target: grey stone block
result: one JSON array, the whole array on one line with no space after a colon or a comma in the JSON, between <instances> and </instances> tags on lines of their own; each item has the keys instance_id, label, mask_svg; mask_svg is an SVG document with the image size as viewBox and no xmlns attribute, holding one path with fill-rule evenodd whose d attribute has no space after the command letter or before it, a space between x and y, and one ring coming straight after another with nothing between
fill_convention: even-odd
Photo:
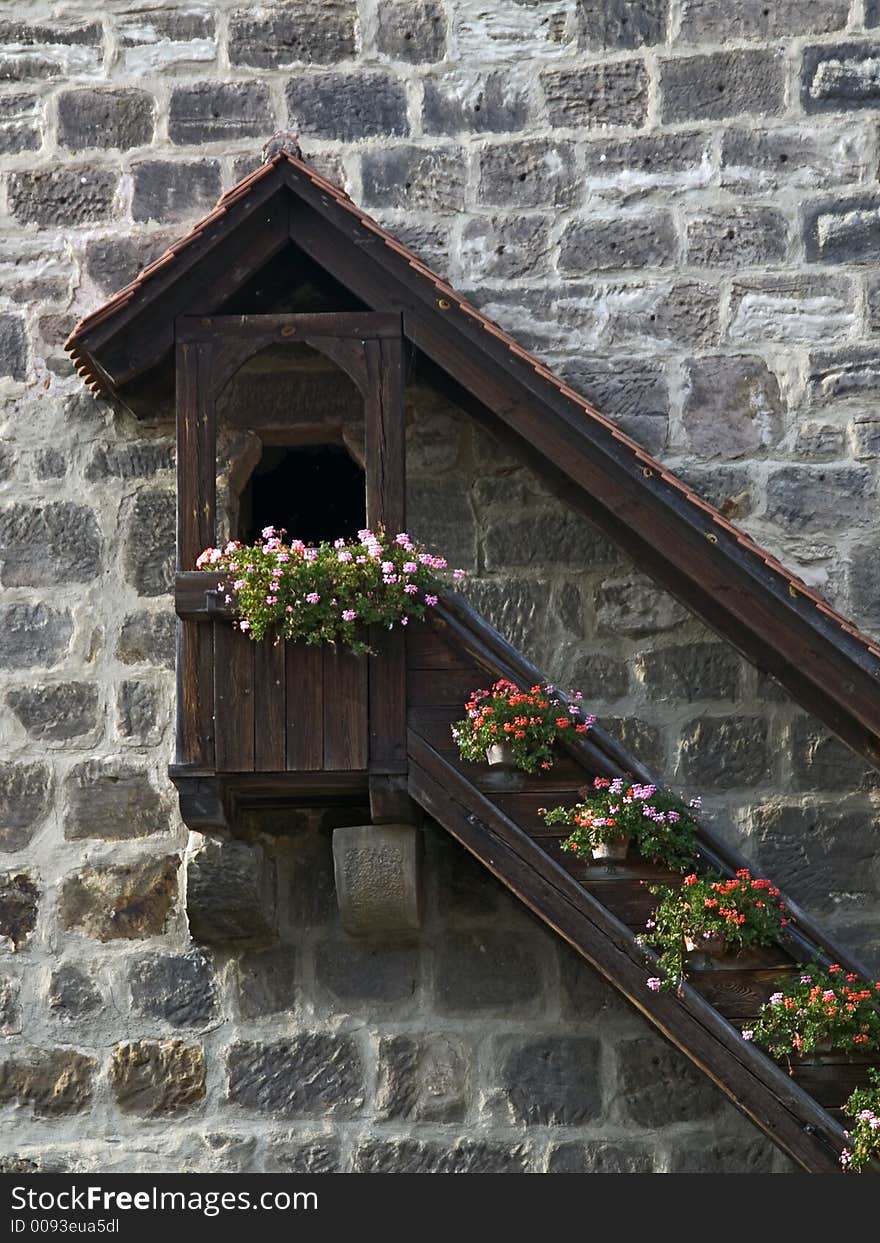
<instances>
[{"instance_id":1,"label":"grey stone block","mask_svg":"<svg viewBox=\"0 0 880 1243\"><path fill-rule=\"evenodd\" d=\"M492 279L515 280L538 275L547 269L550 247L547 224L543 217L517 215L513 216L472 217L464 225L461 244L461 260L466 271L473 280Z\"/></svg>"},{"instance_id":2,"label":"grey stone block","mask_svg":"<svg viewBox=\"0 0 880 1243\"><path fill-rule=\"evenodd\" d=\"M600 584L595 594L595 603L598 634L609 636L622 634L636 638L664 632L680 625L688 615L671 596L658 592L652 583L640 576L626 578L608 578Z\"/></svg>"},{"instance_id":3,"label":"grey stone block","mask_svg":"<svg viewBox=\"0 0 880 1243\"><path fill-rule=\"evenodd\" d=\"M821 275L809 273L759 274L734 280L731 289L729 336L732 341L763 345L769 340L784 343L807 342L821 343L850 337L857 323L853 282L846 276L823 271Z\"/></svg>"},{"instance_id":4,"label":"grey stone block","mask_svg":"<svg viewBox=\"0 0 880 1243\"><path fill-rule=\"evenodd\" d=\"M40 227L65 229L72 226L108 220L113 216L119 175L109 169L81 168L66 167L28 172L14 172L9 175L7 187L9 210L16 220L24 224L33 223Z\"/></svg>"},{"instance_id":5,"label":"grey stone block","mask_svg":"<svg viewBox=\"0 0 880 1243\"><path fill-rule=\"evenodd\" d=\"M560 241L559 270L565 275L578 275L592 271L636 269L668 266L676 261L678 246L675 226L670 212L664 209L603 219L574 220L565 227Z\"/></svg>"},{"instance_id":6,"label":"grey stone block","mask_svg":"<svg viewBox=\"0 0 880 1243\"><path fill-rule=\"evenodd\" d=\"M771 756L769 746L767 721L762 718L741 716L707 717L694 719L683 729L679 749L678 778L687 788L698 792L713 788L725 789L741 787L748 788L768 780L771 774Z\"/></svg>"},{"instance_id":7,"label":"grey stone block","mask_svg":"<svg viewBox=\"0 0 880 1243\"><path fill-rule=\"evenodd\" d=\"M563 675L557 675L557 681L583 692L587 704L592 705L596 702L608 703L623 697L628 693L630 680L628 667L625 661L593 652L587 647L574 646L566 656Z\"/></svg>"},{"instance_id":8,"label":"grey stone block","mask_svg":"<svg viewBox=\"0 0 880 1243\"><path fill-rule=\"evenodd\" d=\"M117 1044L114 1048L110 1066L109 1079L115 1101L120 1111L148 1117L165 1117L193 1108L204 1099L206 1091L206 1060L201 1046L187 1045L181 1040L144 1040Z\"/></svg>"},{"instance_id":9,"label":"grey stone block","mask_svg":"<svg viewBox=\"0 0 880 1243\"><path fill-rule=\"evenodd\" d=\"M94 684L78 682L66 682L55 684L17 688L8 692L6 698L8 704L29 735L36 740L60 741L73 739L91 733L97 726L98 688Z\"/></svg>"},{"instance_id":10,"label":"grey stone block","mask_svg":"<svg viewBox=\"0 0 880 1243\"><path fill-rule=\"evenodd\" d=\"M303 7L298 3L284 3L257 10L242 9L231 14L229 29L229 56L232 64L264 69L282 69L295 64L327 64L351 58L355 51L355 32L356 4L351 0L322 0L321 6L311 6L305 21Z\"/></svg>"},{"instance_id":11,"label":"grey stone block","mask_svg":"<svg viewBox=\"0 0 880 1243\"><path fill-rule=\"evenodd\" d=\"M356 1043L350 1036L306 1032L289 1039L267 1044L243 1041L231 1045L227 1056L229 1101L242 1107L285 1117L353 1117L359 1115L364 1103L364 1071Z\"/></svg>"},{"instance_id":12,"label":"grey stone block","mask_svg":"<svg viewBox=\"0 0 880 1243\"><path fill-rule=\"evenodd\" d=\"M568 1141L551 1146L548 1162L548 1173L555 1174L649 1174L655 1172L655 1151L652 1147L636 1142L589 1141L585 1143L574 1141Z\"/></svg>"},{"instance_id":13,"label":"grey stone block","mask_svg":"<svg viewBox=\"0 0 880 1243\"><path fill-rule=\"evenodd\" d=\"M166 238L149 236L144 238L118 237L103 237L91 239L87 242L85 254L85 267L89 277L104 294L115 293L136 278L141 270L158 257L166 248ZM126 451L122 445L112 450L97 449L95 453L117 453Z\"/></svg>"},{"instance_id":14,"label":"grey stone block","mask_svg":"<svg viewBox=\"0 0 880 1243\"><path fill-rule=\"evenodd\" d=\"M655 193L686 193L707 185L711 174L711 136L701 131L681 131L672 133L640 134L625 138L611 137L600 142L592 141L583 145L587 187L591 194L627 201Z\"/></svg>"},{"instance_id":15,"label":"grey stone block","mask_svg":"<svg viewBox=\"0 0 880 1243\"><path fill-rule=\"evenodd\" d=\"M66 931L76 931L104 942L121 939L138 939L163 934L169 916L177 901L179 855L142 858L130 864L89 866L63 880L58 905L59 926Z\"/></svg>"},{"instance_id":16,"label":"grey stone block","mask_svg":"<svg viewBox=\"0 0 880 1243\"><path fill-rule=\"evenodd\" d=\"M298 975L297 950L293 945L284 944L268 949L235 955L235 985L240 1017L246 1020L256 1019L264 1016L291 1011L295 1005Z\"/></svg>"},{"instance_id":17,"label":"grey stone block","mask_svg":"<svg viewBox=\"0 0 880 1243\"><path fill-rule=\"evenodd\" d=\"M732 700L737 698L739 679L742 661L734 650L720 643L689 643L640 652L635 661L638 676L650 698L691 702L701 700Z\"/></svg>"},{"instance_id":18,"label":"grey stone block","mask_svg":"<svg viewBox=\"0 0 880 1243\"><path fill-rule=\"evenodd\" d=\"M482 147L478 153L478 192L480 201L493 206L527 208L568 206L575 201L578 186L574 175L574 155L571 143L529 139L504 143L495 143Z\"/></svg>"},{"instance_id":19,"label":"grey stone block","mask_svg":"<svg viewBox=\"0 0 880 1243\"><path fill-rule=\"evenodd\" d=\"M487 527L483 545L486 570L494 571L508 567L525 567L566 565L581 568L608 563L610 549L603 536L584 518L571 512L548 511L532 513L519 520L501 518Z\"/></svg>"},{"instance_id":20,"label":"grey stone block","mask_svg":"<svg viewBox=\"0 0 880 1243\"><path fill-rule=\"evenodd\" d=\"M592 1036L549 1036L525 1041L513 1047L499 1046L499 1082L512 1122L535 1126L583 1126L599 1117L602 1110L600 1043Z\"/></svg>"},{"instance_id":21,"label":"grey stone block","mask_svg":"<svg viewBox=\"0 0 880 1243\"><path fill-rule=\"evenodd\" d=\"M867 508L875 494L875 485L870 469L863 466L847 465L799 466L781 466L771 472L767 481L767 500L766 517L784 528L801 533L811 533L828 538L838 531L853 528L866 522Z\"/></svg>"},{"instance_id":22,"label":"grey stone block","mask_svg":"<svg viewBox=\"0 0 880 1243\"><path fill-rule=\"evenodd\" d=\"M465 161L460 150L422 148L405 145L386 149L367 149L361 158L363 199L365 207L404 208L415 211L457 212L463 209L466 177Z\"/></svg>"},{"instance_id":23,"label":"grey stone block","mask_svg":"<svg viewBox=\"0 0 880 1243\"><path fill-rule=\"evenodd\" d=\"M782 112L784 104L785 60L781 49L742 49L664 60L660 64L661 118L663 123L718 119L744 113L756 115L775 115Z\"/></svg>"},{"instance_id":24,"label":"grey stone block","mask_svg":"<svg viewBox=\"0 0 880 1243\"><path fill-rule=\"evenodd\" d=\"M723 1108L724 1101L718 1089L677 1050L656 1036L617 1042L615 1049L617 1064L617 1104L625 1119L640 1126L649 1128L713 1117Z\"/></svg>"},{"instance_id":25,"label":"grey stone block","mask_svg":"<svg viewBox=\"0 0 880 1243\"><path fill-rule=\"evenodd\" d=\"M48 668L59 663L67 653L73 630L73 621L69 611L50 608L43 604L14 603L0 606L0 625L5 639L0 648L0 669Z\"/></svg>"},{"instance_id":26,"label":"grey stone block","mask_svg":"<svg viewBox=\"0 0 880 1243\"><path fill-rule=\"evenodd\" d=\"M436 0L383 0L377 11L376 47L378 52L393 59L414 63L427 63L443 60L446 50L447 22L443 5Z\"/></svg>"},{"instance_id":27,"label":"grey stone block","mask_svg":"<svg viewBox=\"0 0 880 1243\"><path fill-rule=\"evenodd\" d=\"M686 226L686 259L689 264L700 266L732 266L738 268L746 266L771 265L784 261L788 252L788 226L785 216L775 209L760 207L741 207L705 211L689 220Z\"/></svg>"},{"instance_id":28,"label":"grey stone block","mask_svg":"<svg viewBox=\"0 0 880 1243\"><path fill-rule=\"evenodd\" d=\"M402 824L368 825L335 828L332 840L336 892L342 926L353 936L369 936L412 931L420 927L422 918L421 835L414 826Z\"/></svg>"},{"instance_id":29,"label":"grey stone block","mask_svg":"<svg viewBox=\"0 0 880 1243\"><path fill-rule=\"evenodd\" d=\"M876 263L880 255L880 196L865 193L849 197L826 198L820 201L806 204L803 208L803 228L806 257L809 262L834 263Z\"/></svg>"},{"instance_id":30,"label":"grey stone block","mask_svg":"<svg viewBox=\"0 0 880 1243\"><path fill-rule=\"evenodd\" d=\"M769 876L784 878L785 891L794 899L818 915L857 913L878 900L880 889L876 866L876 840L872 814L862 807L842 811L811 803L805 806L763 805L753 810L747 849Z\"/></svg>"},{"instance_id":31,"label":"grey stone block","mask_svg":"<svg viewBox=\"0 0 880 1243\"><path fill-rule=\"evenodd\" d=\"M880 774L866 765L865 761L815 719L810 717L800 717L791 723L789 741L793 784L796 789L803 790L851 792L860 788L873 789L880 783Z\"/></svg>"},{"instance_id":32,"label":"grey stone block","mask_svg":"<svg viewBox=\"0 0 880 1243\"><path fill-rule=\"evenodd\" d=\"M0 545L2 561L2 581L4 586L52 587L65 584L89 582L97 576L101 567L102 540L94 509L70 502L51 502L43 504L16 504L5 508L0 514Z\"/></svg>"},{"instance_id":33,"label":"grey stone block","mask_svg":"<svg viewBox=\"0 0 880 1243\"><path fill-rule=\"evenodd\" d=\"M64 964L52 973L48 993L48 1004L51 1011L55 1016L65 1022L74 1023L87 1019L100 1009L104 1001L94 981L80 968L72 964Z\"/></svg>"},{"instance_id":34,"label":"grey stone block","mask_svg":"<svg viewBox=\"0 0 880 1243\"><path fill-rule=\"evenodd\" d=\"M782 435L784 410L777 377L760 357L741 356L706 357L684 363L684 394L682 418L690 446L701 459L716 457L728 459L751 455L775 446Z\"/></svg>"},{"instance_id":35,"label":"grey stone block","mask_svg":"<svg viewBox=\"0 0 880 1243\"><path fill-rule=\"evenodd\" d=\"M19 981L12 977L0 977L0 1034L7 1035L18 1034L21 1030L21 1010L19 1002L20 988Z\"/></svg>"},{"instance_id":36,"label":"grey stone block","mask_svg":"<svg viewBox=\"0 0 880 1243\"><path fill-rule=\"evenodd\" d=\"M530 1172L529 1150L523 1145L494 1141L459 1141L450 1147L447 1143L405 1139L369 1140L359 1145L355 1155L355 1170L359 1173L477 1173L489 1174Z\"/></svg>"},{"instance_id":37,"label":"grey stone block","mask_svg":"<svg viewBox=\"0 0 880 1243\"><path fill-rule=\"evenodd\" d=\"M621 742L625 749L642 761L647 767L656 772L666 772L666 753L664 732L656 725L633 716L617 717L603 715L601 725L610 734Z\"/></svg>"},{"instance_id":38,"label":"grey stone block","mask_svg":"<svg viewBox=\"0 0 880 1243\"><path fill-rule=\"evenodd\" d=\"M9 155L28 150L36 150L40 145L41 141L38 112L38 96L28 93L16 95L4 95L4 114L0 124L0 154ZM0 55L0 75L2 75L3 60Z\"/></svg>"},{"instance_id":39,"label":"grey stone block","mask_svg":"<svg viewBox=\"0 0 880 1243\"><path fill-rule=\"evenodd\" d=\"M173 583L176 530L176 497L173 492L154 489L142 489L135 497L129 513L124 535L123 564L127 580L141 596L159 596L171 591Z\"/></svg>"},{"instance_id":40,"label":"grey stone block","mask_svg":"<svg viewBox=\"0 0 880 1243\"><path fill-rule=\"evenodd\" d=\"M195 215L207 213L214 205L220 193L220 171L217 161L191 162L176 162L152 160L141 162L133 167L132 215L135 221L157 220L164 223L183 220Z\"/></svg>"},{"instance_id":41,"label":"grey stone block","mask_svg":"<svg viewBox=\"0 0 880 1243\"><path fill-rule=\"evenodd\" d=\"M409 1120L443 1122L455 1122L464 1120L467 1105L470 1059L461 1041L443 1034L421 1036L399 1035L381 1037L379 1044L376 1107L380 1120Z\"/></svg>"},{"instance_id":42,"label":"grey stone block","mask_svg":"<svg viewBox=\"0 0 880 1243\"><path fill-rule=\"evenodd\" d=\"M261 846L240 841L207 840L188 856L186 867L186 906L191 935L197 940L208 944L260 939L273 935L275 930L275 871Z\"/></svg>"},{"instance_id":43,"label":"grey stone block","mask_svg":"<svg viewBox=\"0 0 880 1243\"><path fill-rule=\"evenodd\" d=\"M35 1118L56 1118L82 1112L91 1104L96 1060L72 1050L28 1048L0 1063L0 1104L29 1107Z\"/></svg>"},{"instance_id":44,"label":"grey stone block","mask_svg":"<svg viewBox=\"0 0 880 1243\"><path fill-rule=\"evenodd\" d=\"M175 639L176 619L170 614L165 612L156 614L144 611L128 615L123 622L115 653L118 660L125 664L147 663L173 669L175 658Z\"/></svg>"},{"instance_id":45,"label":"grey stone block","mask_svg":"<svg viewBox=\"0 0 880 1243\"><path fill-rule=\"evenodd\" d=\"M442 939L435 950L435 1005L438 1012L444 1014L494 1010L510 1011L517 1007L532 1007L542 995L544 984L541 960L532 947L519 933L482 930L467 932L452 932Z\"/></svg>"},{"instance_id":46,"label":"grey stone block","mask_svg":"<svg viewBox=\"0 0 880 1243\"><path fill-rule=\"evenodd\" d=\"M880 97L880 73L878 69L879 45L875 43L851 42L840 44L828 44L806 48L803 55L801 87L801 102L805 112L844 111L868 107L875 108Z\"/></svg>"},{"instance_id":47,"label":"grey stone block","mask_svg":"<svg viewBox=\"0 0 880 1243\"><path fill-rule=\"evenodd\" d=\"M120 736L142 745L156 744L161 737L163 726L163 696L158 687L137 680L125 680L118 685L116 698L117 728Z\"/></svg>"},{"instance_id":48,"label":"grey stone block","mask_svg":"<svg viewBox=\"0 0 880 1243\"><path fill-rule=\"evenodd\" d=\"M74 766L65 780L65 798L64 835L67 840L78 840L91 837L115 840L143 837L169 827L168 816L163 810L161 800L144 769L114 761L89 760Z\"/></svg>"},{"instance_id":49,"label":"grey stone block","mask_svg":"<svg viewBox=\"0 0 880 1243\"><path fill-rule=\"evenodd\" d=\"M446 923L460 916L466 918L492 918L497 915L502 895L500 883L484 866L447 834L433 834L427 875L436 875L438 892L441 896L441 907Z\"/></svg>"},{"instance_id":50,"label":"grey stone block","mask_svg":"<svg viewBox=\"0 0 880 1243\"><path fill-rule=\"evenodd\" d=\"M683 9L678 39L682 43L720 42L743 39L774 39L794 35L826 33L845 27L849 10L848 0L771 0L748 0L735 4L720 4L715 0L686 0Z\"/></svg>"},{"instance_id":51,"label":"grey stone block","mask_svg":"<svg viewBox=\"0 0 880 1243\"><path fill-rule=\"evenodd\" d=\"M502 579L465 579L462 583L463 592L476 610L480 613L515 646L527 651L537 642L545 627L548 613L548 594L545 586L530 579L523 579L505 575Z\"/></svg>"},{"instance_id":52,"label":"grey stone block","mask_svg":"<svg viewBox=\"0 0 880 1243\"><path fill-rule=\"evenodd\" d=\"M880 350L875 346L846 348L817 352L811 355L808 382L809 395L812 403L817 406L851 400L872 405L880 393Z\"/></svg>"},{"instance_id":53,"label":"grey stone block","mask_svg":"<svg viewBox=\"0 0 880 1243\"><path fill-rule=\"evenodd\" d=\"M649 84L646 66L642 60L635 59L601 64L587 64L574 69L548 69L539 73L550 122L553 127L586 129L613 126L642 127L647 118Z\"/></svg>"},{"instance_id":54,"label":"grey stone block","mask_svg":"<svg viewBox=\"0 0 880 1243\"><path fill-rule=\"evenodd\" d=\"M766 128L744 125L723 131L721 142L721 184L726 189L751 193L794 186L810 189L827 185L851 183L864 179L868 160L863 134L851 126L841 130L811 126L807 128L796 127Z\"/></svg>"},{"instance_id":55,"label":"grey stone block","mask_svg":"<svg viewBox=\"0 0 880 1243\"><path fill-rule=\"evenodd\" d=\"M212 967L206 956L198 949L182 955L154 955L136 960L130 967L129 978L133 1010L138 1016L161 1020L176 1028L189 1027L198 1028L209 1024L217 1013L218 1007Z\"/></svg>"},{"instance_id":56,"label":"grey stone block","mask_svg":"<svg viewBox=\"0 0 880 1243\"><path fill-rule=\"evenodd\" d=\"M688 280L674 280L661 282L646 281L644 285L606 286L599 291L599 306L602 313L607 315L607 341L614 349L625 350L633 345L642 348L660 346L664 351L677 347L701 349L711 348L719 343L719 296L717 287L702 281Z\"/></svg>"},{"instance_id":57,"label":"grey stone block","mask_svg":"<svg viewBox=\"0 0 880 1243\"><path fill-rule=\"evenodd\" d=\"M29 354L26 331L22 317L14 313L0 314L0 375L8 376L15 380L23 380L27 378Z\"/></svg>"},{"instance_id":58,"label":"grey stone block","mask_svg":"<svg viewBox=\"0 0 880 1243\"><path fill-rule=\"evenodd\" d=\"M389 74L373 72L324 73L293 77L285 88L289 119L292 124L300 124L309 136L331 138L341 143L386 136L406 136L409 132L405 86L402 81Z\"/></svg>"},{"instance_id":59,"label":"grey stone block","mask_svg":"<svg viewBox=\"0 0 880 1243\"><path fill-rule=\"evenodd\" d=\"M451 474L445 477L413 478L407 482L407 512L408 528L414 536L442 552L452 566L472 570L476 562L476 532L473 511L459 478Z\"/></svg>"},{"instance_id":60,"label":"grey stone block","mask_svg":"<svg viewBox=\"0 0 880 1243\"><path fill-rule=\"evenodd\" d=\"M86 480L95 481L107 478L134 479L152 477L155 473L174 470L175 461L175 446L171 440L149 440L97 447L86 469Z\"/></svg>"},{"instance_id":61,"label":"grey stone block","mask_svg":"<svg viewBox=\"0 0 880 1243\"><path fill-rule=\"evenodd\" d=\"M669 10L669 0L610 0L580 0L577 9L578 46L590 50L622 50L662 44L666 41Z\"/></svg>"},{"instance_id":62,"label":"grey stone block","mask_svg":"<svg viewBox=\"0 0 880 1243\"><path fill-rule=\"evenodd\" d=\"M0 852L13 852L25 848L30 842L40 822L48 810L52 785L51 772L46 765L39 763L23 763L5 762L0 764Z\"/></svg>"},{"instance_id":63,"label":"grey stone block","mask_svg":"<svg viewBox=\"0 0 880 1243\"><path fill-rule=\"evenodd\" d=\"M423 87L422 123L425 133L451 135L462 133L503 132L519 131L527 126L530 114L528 93L525 87L516 85L505 71L496 71L483 74L458 69L425 77Z\"/></svg>"},{"instance_id":64,"label":"grey stone block","mask_svg":"<svg viewBox=\"0 0 880 1243\"><path fill-rule=\"evenodd\" d=\"M768 1139L760 1138L750 1141L720 1138L708 1134L700 1143L677 1142L673 1147L668 1172L690 1174L766 1174L774 1172L774 1161L778 1150Z\"/></svg>"},{"instance_id":65,"label":"grey stone block","mask_svg":"<svg viewBox=\"0 0 880 1243\"><path fill-rule=\"evenodd\" d=\"M275 120L267 82L204 82L173 88L169 107L168 132L172 142L179 145L206 143L248 137L266 138L275 128Z\"/></svg>"},{"instance_id":66,"label":"grey stone block","mask_svg":"<svg viewBox=\"0 0 880 1243\"><path fill-rule=\"evenodd\" d=\"M315 971L317 984L337 1002L345 1003L346 1007L395 1004L403 1006L415 997L420 977L419 953L416 947L393 945L367 945L338 940L321 942L315 953Z\"/></svg>"},{"instance_id":67,"label":"grey stone block","mask_svg":"<svg viewBox=\"0 0 880 1243\"><path fill-rule=\"evenodd\" d=\"M150 143L153 137L155 122L155 101L147 92L136 89L89 89L62 91L58 97L58 138L61 145L72 151L94 148L126 150Z\"/></svg>"},{"instance_id":68,"label":"grey stone block","mask_svg":"<svg viewBox=\"0 0 880 1243\"><path fill-rule=\"evenodd\" d=\"M340 1173L344 1171L338 1143L330 1138L305 1141L294 1137L272 1136L267 1142L266 1171L293 1174L311 1174Z\"/></svg>"},{"instance_id":69,"label":"grey stone block","mask_svg":"<svg viewBox=\"0 0 880 1243\"><path fill-rule=\"evenodd\" d=\"M667 443L669 415L669 392L663 363L633 359L624 366L616 359L582 356L565 362L559 369L562 377L593 404L600 412L618 424L624 432L641 444L651 453L661 452Z\"/></svg>"},{"instance_id":70,"label":"grey stone block","mask_svg":"<svg viewBox=\"0 0 880 1243\"><path fill-rule=\"evenodd\" d=\"M27 873L8 873L0 877L0 938L8 938L14 950L32 933L36 925L40 894L37 886Z\"/></svg>"}]
</instances>

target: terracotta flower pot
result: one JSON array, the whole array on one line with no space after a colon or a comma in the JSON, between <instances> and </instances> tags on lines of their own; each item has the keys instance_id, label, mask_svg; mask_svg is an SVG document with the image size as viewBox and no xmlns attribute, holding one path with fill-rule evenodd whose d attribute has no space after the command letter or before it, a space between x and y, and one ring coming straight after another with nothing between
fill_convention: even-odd
<instances>
[{"instance_id":1,"label":"terracotta flower pot","mask_svg":"<svg viewBox=\"0 0 880 1243\"><path fill-rule=\"evenodd\" d=\"M624 860L628 852L630 841L630 835L625 834L608 841L598 843L592 847L592 856L594 860L614 860L619 861Z\"/></svg>"},{"instance_id":2,"label":"terracotta flower pot","mask_svg":"<svg viewBox=\"0 0 880 1243\"><path fill-rule=\"evenodd\" d=\"M694 939L685 933L684 939L685 949L688 953L698 952L713 957L724 957L728 952L727 940L721 934L713 934L708 937L699 937Z\"/></svg>"},{"instance_id":3,"label":"terracotta flower pot","mask_svg":"<svg viewBox=\"0 0 880 1243\"><path fill-rule=\"evenodd\" d=\"M487 748L486 755L488 765L492 768L503 771L510 771L516 769L516 764L513 751L509 744L503 743L494 743Z\"/></svg>"}]
</instances>

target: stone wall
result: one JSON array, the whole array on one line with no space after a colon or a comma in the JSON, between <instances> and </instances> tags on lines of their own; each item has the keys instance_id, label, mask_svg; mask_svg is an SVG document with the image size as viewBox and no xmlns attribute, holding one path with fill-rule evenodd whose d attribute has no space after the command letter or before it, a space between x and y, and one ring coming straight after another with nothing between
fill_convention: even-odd
<instances>
[{"instance_id":1,"label":"stone wall","mask_svg":"<svg viewBox=\"0 0 880 1243\"><path fill-rule=\"evenodd\" d=\"M283 941L245 956L203 953L190 938L180 896L185 837L165 773L172 746L173 443L167 416L143 424L84 395L59 347L72 322L129 278L251 166L270 131L296 120L309 157L625 427L866 627L880 628L876 503L878 290L868 264L877 257L876 57L880 11L873 2L536 2L481 6L472 0L337 0L249 9L237 3L100 7L71 0L0 19L0 672L0 931L3 935L0 1095L6 1159L49 1168L632 1168L768 1168L768 1148L647 1027L428 825L431 916L422 938L371 951L341 936L328 891L326 828L301 826L282 842L274 838ZM581 686L606 723L671 781L705 797L712 817L859 952L880 959L873 781L841 746L629 566L588 524L566 514L529 473L432 396L414 391L410 456L412 525L472 571L471 598L555 679ZM292 1065L320 1068L312 1094L302 1095Z\"/></svg>"}]
</instances>

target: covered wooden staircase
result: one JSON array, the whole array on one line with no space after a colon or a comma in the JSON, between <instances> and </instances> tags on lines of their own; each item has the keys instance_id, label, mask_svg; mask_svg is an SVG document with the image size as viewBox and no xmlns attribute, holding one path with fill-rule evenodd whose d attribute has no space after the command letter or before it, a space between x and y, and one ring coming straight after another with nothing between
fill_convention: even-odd
<instances>
[{"instance_id":1,"label":"covered wooden staircase","mask_svg":"<svg viewBox=\"0 0 880 1243\"><path fill-rule=\"evenodd\" d=\"M549 774L498 777L491 770L460 761L450 730L471 690L502 675L525 687L543 679L540 673L461 599L446 597L434 613L432 626L413 628L408 635L408 711L409 791L412 798L626 997L792 1159L808 1172L840 1172L839 1155L845 1144L841 1107L854 1087L863 1082L870 1058L842 1055L807 1058L783 1068L741 1036L781 975L794 972L797 962L836 962L867 977L868 971L836 945L787 897L792 922L777 948L739 956L721 967L717 960L695 960L682 994L649 991L645 982L652 972L646 952L635 941L655 903L644 882L674 883L679 877L649 862L630 858L625 864L585 863L566 855L559 847L568 830L546 827L537 808L576 801L579 789L596 775L630 774L645 782L656 778L598 727L571 740ZM700 866L731 875L746 862L703 825L700 835ZM774 877L784 895L784 877Z\"/></svg>"}]
</instances>

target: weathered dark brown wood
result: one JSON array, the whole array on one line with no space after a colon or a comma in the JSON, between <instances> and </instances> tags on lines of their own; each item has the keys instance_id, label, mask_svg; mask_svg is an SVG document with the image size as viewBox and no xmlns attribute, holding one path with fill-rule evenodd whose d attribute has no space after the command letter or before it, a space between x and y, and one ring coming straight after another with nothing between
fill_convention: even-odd
<instances>
[{"instance_id":1,"label":"weathered dark brown wood","mask_svg":"<svg viewBox=\"0 0 880 1243\"><path fill-rule=\"evenodd\" d=\"M817 1055L793 1061L791 1065L791 1074L795 1082L826 1108L841 1108L855 1089L870 1086L868 1072L871 1066L876 1064L876 1057L855 1055L850 1058L840 1055Z\"/></svg>"},{"instance_id":2,"label":"weathered dark brown wood","mask_svg":"<svg viewBox=\"0 0 880 1243\"><path fill-rule=\"evenodd\" d=\"M681 994L652 993L645 988L646 967L629 931L609 914L533 842L416 735L410 733L410 787L415 799L538 915L568 941L727 1094L729 1098L798 1163L811 1172L836 1172L843 1139L842 1129L763 1054L748 1043L688 985Z\"/></svg>"},{"instance_id":3,"label":"weathered dark brown wood","mask_svg":"<svg viewBox=\"0 0 880 1243\"><path fill-rule=\"evenodd\" d=\"M485 682L475 683L473 667L466 665L462 667L446 669L412 669L409 675L407 692L409 705L416 706L428 705L434 707L447 705L457 707L460 717L464 717L464 706L474 689L488 689Z\"/></svg>"},{"instance_id":4,"label":"weathered dark brown wood","mask_svg":"<svg viewBox=\"0 0 880 1243\"><path fill-rule=\"evenodd\" d=\"M254 651L254 770L269 772L285 770L286 765L286 707L285 644L282 639L276 642L268 639L253 645Z\"/></svg>"},{"instance_id":5,"label":"weathered dark brown wood","mask_svg":"<svg viewBox=\"0 0 880 1243\"><path fill-rule=\"evenodd\" d=\"M756 1017L762 1005L768 1002L770 995L780 987L779 982L783 977L794 973L798 968L793 963L768 967L736 970L710 969L689 972L692 985L712 1005L729 1019L752 1019Z\"/></svg>"},{"instance_id":6,"label":"weathered dark brown wood","mask_svg":"<svg viewBox=\"0 0 880 1243\"><path fill-rule=\"evenodd\" d=\"M216 452L215 410L207 379L213 356L213 348L180 344L177 348L176 372L178 493L177 508L177 566L179 570L194 568L196 557L214 538L216 494L215 456ZM214 637L210 629L178 621L177 699L177 761L197 765L212 764L214 760L214 692L213 679Z\"/></svg>"},{"instance_id":7,"label":"weathered dark brown wood","mask_svg":"<svg viewBox=\"0 0 880 1243\"><path fill-rule=\"evenodd\" d=\"M483 676L480 667L459 647L452 645L437 626L430 625L430 616L425 624L410 626L407 636L407 666L409 670L468 670L476 677ZM474 688L480 684L475 681Z\"/></svg>"},{"instance_id":8,"label":"weathered dark brown wood","mask_svg":"<svg viewBox=\"0 0 880 1243\"><path fill-rule=\"evenodd\" d=\"M178 317L178 340L215 342L221 339L284 343L322 337L349 339L361 342L387 339L399 342L401 335L401 320L399 314L370 311L366 312L299 313L185 316Z\"/></svg>"},{"instance_id":9,"label":"weathered dark brown wood","mask_svg":"<svg viewBox=\"0 0 880 1243\"><path fill-rule=\"evenodd\" d=\"M299 771L321 770L324 766L324 661L322 647L300 643L287 643L285 656L286 680L286 766L288 770Z\"/></svg>"},{"instance_id":10,"label":"weathered dark brown wood","mask_svg":"<svg viewBox=\"0 0 880 1243\"><path fill-rule=\"evenodd\" d=\"M214 630L214 691L216 718L215 729L216 766L218 771L252 771L254 767L255 708L254 699L254 655L255 643L229 625L220 623Z\"/></svg>"},{"instance_id":11,"label":"weathered dark brown wood","mask_svg":"<svg viewBox=\"0 0 880 1243\"><path fill-rule=\"evenodd\" d=\"M368 662L366 657L353 655L337 646L328 645L323 648L324 698L323 705L324 737L324 752L323 765L326 770L358 770L367 768L369 755L368 720Z\"/></svg>"}]
</instances>

